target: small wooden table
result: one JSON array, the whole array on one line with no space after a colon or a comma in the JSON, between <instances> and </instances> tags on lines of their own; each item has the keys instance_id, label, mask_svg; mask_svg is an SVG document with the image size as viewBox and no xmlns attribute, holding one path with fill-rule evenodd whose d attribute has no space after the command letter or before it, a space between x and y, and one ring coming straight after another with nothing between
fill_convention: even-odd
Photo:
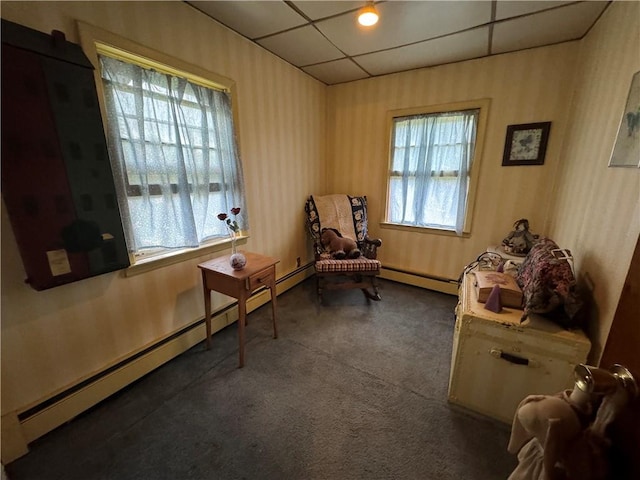
<instances>
[{"instance_id":1,"label":"small wooden table","mask_svg":"<svg viewBox=\"0 0 640 480\"><path fill-rule=\"evenodd\" d=\"M234 270L229 263L230 255L221 256L198 265L202 273L205 309L206 337L206 348L209 349L211 344L211 290L216 291L238 299L239 368L244 366L244 351L246 316L246 302L252 292L263 286L269 288L271 296L274 338L277 338L276 314L277 301L275 275L275 266L280 260L250 252L242 252L247 260L246 266L241 270Z\"/></svg>"}]
</instances>

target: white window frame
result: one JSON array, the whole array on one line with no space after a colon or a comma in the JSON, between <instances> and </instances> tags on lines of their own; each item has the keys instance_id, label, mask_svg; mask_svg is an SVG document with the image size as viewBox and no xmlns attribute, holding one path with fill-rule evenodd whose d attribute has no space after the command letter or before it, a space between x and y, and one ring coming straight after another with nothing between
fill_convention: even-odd
<instances>
[{"instance_id":1,"label":"white window frame","mask_svg":"<svg viewBox=\"0 0 640 480\"><path fill-rule=\"evenodd\" d=\"M104 54L131 63L158 70L176 76L180 76L203 86L226 91L231 97L232 111L238 152L240 147L239 119L237 103L237 91L235 82L231 79L150 48L100 28L78 21L77 23L83 50L95 68L95 80L103 122L107 119L102 80L100 73L98 54ZM126 271L127 276L134 275L167 265L228 249L232 240L228 238L210 240L202 243L199 247L174 250L158 249L154 251L149 250L136 255L130 254L131 265ZM244 230L236 240L239 245L245 244L250 235ZM146 58L150 63L144 64Z\"/></svg>"},{"instance_id":2,"label":"white window frame","mask_svg":"<svg viewBox=\"0 0 640 480\"><path fill-rule=\"evenodd\" d=\"M394 148L393 144L394 118L469 110L479 110L475 144L472 162L468 174L469 181L467 195L463 232L462 236L469 236L471 231L478 179L482 161L486 128L490 99L479 99L475 100L403 109L389 111L387 117L387 130L388 160L384 177L385 207L382 213L381 227L386 228L441 235L458 236L453 229L436 228L401 224L389 221L390 195L390 175L392 167Z\"/></svg>"}]
</instances>

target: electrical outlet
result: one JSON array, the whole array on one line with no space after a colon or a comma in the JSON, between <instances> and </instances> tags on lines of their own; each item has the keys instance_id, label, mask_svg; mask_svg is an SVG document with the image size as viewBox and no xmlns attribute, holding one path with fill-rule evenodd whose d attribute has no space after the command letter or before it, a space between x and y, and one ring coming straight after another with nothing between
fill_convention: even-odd
<instances>
[{"instance_id":1,"label":"electrical outlet","mask_svg":"<svg viewBox=\"0 0 640 480\"><path fill-rule=\"evenodd\" d=\"M296 262L296 267L300 267L301 265L301 258L299 257L297 257Z\"/></svg>"}]
</instances>

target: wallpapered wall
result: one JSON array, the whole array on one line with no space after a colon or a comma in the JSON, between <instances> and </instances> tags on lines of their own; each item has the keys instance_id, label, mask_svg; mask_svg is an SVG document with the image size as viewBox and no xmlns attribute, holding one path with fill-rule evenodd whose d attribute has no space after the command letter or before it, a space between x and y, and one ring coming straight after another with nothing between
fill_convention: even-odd
<instances>
[{"instance_id":1,"label":"wallpapered wall","mask_svg":"<svg viewBox=\"0 0 640 480\"><path fill-rule=\"evenodd\" d=\"M462 268L488 246L498 244L518 218L529 218L532 232L548 236L573 252L580 283L585 286L592 282L595 306L589 329L594 346L589 361L597 365L610 327L640 229L640 169L607 168L633 73L640 70L640 4L636 2L616 2L605 13L596 26L583 41L564 44L328 87L328 173L334 191L351 191L369 196L372 235L382 237L385 245L380 251L383 264L452 279L457 278ZM386 111L421 105L441 104L484 97L491 99L487 129L471 235L465 238L382 228L379 223L383 217L385 205L385 178L388 159ZM539 121L553 122L544 166L501 167L506 125Z\"/></svg>"},{"instance_id":2,"label":"wallpapered wall","mask_svg":"<svg viewBox=\"0 0 640 480\"><path fill-rule=\"evenodd\" d=\"M333 86L329 88L329 114L328 171L335 191L354 191L368 196L372 234L381 237L385 245L380 251L382 263L450 279L457 279L464 266L472 261L490 245L498 245L519 218L528 218L533 233L545 233L545 220L550 213L553 181L561 161L560 152L566 126L579 43L573 42L545 48L541 48ZM481 164L472 167L480 170L475 209L470 237L466 238L421 232L384 228L378 226L384 215L386 189L385 180L388 167L388 128L387 111L415 106L443 104L490 97L489 113ZM507 125L552 121L545 163L541 166L501 166Z\"/></svg>"},{"instance_id":3,"label":"wallpapered wall","mask_svg":"<svg viewBox=\"0 0 640 480\"><path fill-rule=\"evenodd\" d=\"M556 192L549 228L552 238L571 249L576 259L576 269L583 283L592 283L595 308L591 310L590 336L594 345L591 358L599 359L610 328L640 231L640 170L636 168L609 168L608 164L629 91L633 73L640 71L640 2L615 2L582 43L580 57L576 70L576 84L570 122L566 129L560 172L556 184ZM640 311L640 299L636 300Z\"/></svg>"},{"instance_id":4,"label":"wallpapered wall","mask_svg":"<svg viewBox=\"0 0 640 480\"><path fill-rule=\"evenodd\" d=\"M279 277L295 269L298 255L305 263L312 258L305 231L303 208L307 194L325 189L324 139L325 135L326 86L224 27L182 2L2 2L2 18L48 33L55 29L63 31L69 41L79 42L75 20L80 20L232 79L236 81L239 107L239 140L247 190L247 210L250 214L251 237L246 247L281 259L276 271ZM125 279L120 273L108 274L42 292L35 292L23 283L25 275L6 214L3 208L2 232L2 414L41 400L204 316L200 273L196 265L208 257L202 257ZM229 299L214 294L214 308Z\"/></svg>"},{"instance_id":5,"label":"wallpapered wall","mask_svg":"<svg viewBox=\"0 0 640 480\"><path fill-rule=\"evenodd\" d=\"M71 41L78 41L74 20L79 19L236 80L240 111L240 145L248 193L252 237L247 246L279 258L278 277L294 270L296 257L311 258L304 231L303 200L309 192L341 191L369 196L372 233L386 241L381 253L384 264L455 279L463 266L488 246L501 241L517 218L528 217L534 232L552 236L575 253L579 265L587 265L598 289L608 292L602 298L600 340L605 338L634 244L623 240L638 234L637 171L608 171L606 165L633 65L617 65L637 54L637 44L613 40L637 36L638 4L615 3L587 40L329 87L324 86L180 2L36 2L2 2L2 17L45 32L61 29ZM2 228L2 413L34 403L203 316L197 259L128 278L112 273L40 293L23 285L24 271L3 209ZM386 110L488 97L491 102L471 237L461 238L380 228L387 156ZM545 165L535 167L500 167L507 124L553 121ZM602 225L618 248L607 252L605 234L587 240ZM574 80L578 86L571 117ZM620 267L607 269L614 257ZM583 203L589 206L589 218L585 218Z\"/></svg>"}]
</instances>

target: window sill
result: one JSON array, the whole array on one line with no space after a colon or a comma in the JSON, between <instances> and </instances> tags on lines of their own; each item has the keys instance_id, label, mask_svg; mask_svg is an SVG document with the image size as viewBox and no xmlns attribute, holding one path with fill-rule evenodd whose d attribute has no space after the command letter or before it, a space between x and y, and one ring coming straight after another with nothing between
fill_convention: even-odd
<instances>
[{"instance_id":1,"label":"window sill","mask_svg":"<svg viewBox=\"0 0 640 480\"><path fill-rule=\"evenodd\" d=\"M194 258L229 249L231 248L231 239L228 238L223 240L193 248L182 249L159 254L152 257L138 260L136 263L124 270L125 277L129 277L137 275L170 265L178 263ZM236 241L237 245L243 245L247 243L249 236L240 236Z\"/></svg>"},{"instance_id":2,"label":"window sill","mask_svg":"<svg viewBox=\"0 0 640 480\"><path fill-rule=\"evenodd\" d=\"M438 235L455 237L462 238L469 238L471 233L465 231L462 235L458 235L455 231L449 230L425 227L414 226L404 225L386 222L380 222L379 226L383 229L388 229L412 232L417 233Z\"/></svg>"}]
</instances>

